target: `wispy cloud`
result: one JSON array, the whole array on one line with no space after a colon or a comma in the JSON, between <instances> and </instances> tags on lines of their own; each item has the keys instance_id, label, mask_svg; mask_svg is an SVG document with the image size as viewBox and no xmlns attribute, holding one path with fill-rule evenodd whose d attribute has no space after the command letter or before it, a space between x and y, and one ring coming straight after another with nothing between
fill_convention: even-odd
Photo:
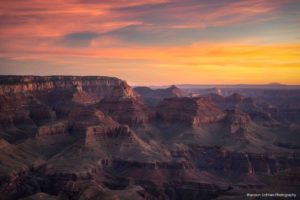
<instances>
[{"instance_id":1,"label":"wispy cloud","mask_svg":"<svg viewBox=\"0 0 300 200\"><path fill-rule=\"evenodd\" d=\"M66 63L72 62L74 67L84 66L83 62L90 66L99 65L106 73L115 72L129 74L126 70L140 72L141 67L151 71L154 78L159 73L167 73L165 69L185 67L196 72L213 70L216 74L216 70L225 67L240 73L253 67L265 69L275 66L294 70L299 64L299 40L296 25L300 23L296 18L300 3L295 0L275 0L271 1L259 0L132 0L114 0L110 1L92 0L62 0L48 1L30 0L26 1L10 0L2 0L0 7L0 57L8 62L45 62L60 66ZM125 71L115 66L120 64L120 60L127 66Z\"/></svg>"}]
</instances>

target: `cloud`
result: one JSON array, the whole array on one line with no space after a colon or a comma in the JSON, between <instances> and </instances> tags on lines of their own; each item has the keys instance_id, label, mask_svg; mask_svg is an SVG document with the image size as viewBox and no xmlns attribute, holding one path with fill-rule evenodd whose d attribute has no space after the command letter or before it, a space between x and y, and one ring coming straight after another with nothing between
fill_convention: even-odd
<instances>
[{"instance_id":1,"label":"cloud","mask_svg":"<svg viewBox=\"0 0 300 200\"><path fill-rule=\"evenodd\" d=\"M63 1L51 1L51 3L45 1L29 0L30 1L3 0L0 10L2 16L0 22L1 26L0 33L9 36L33 36L37 37L50 36L57 36L57 37L79 31L106 32L139 24L151 25L157 29L163 30L169 28L192 29L190 28L201 29L212 26L222 26L250 21L255 17L265 17L270 14L281 6L283 1L243 0L245 1L231 0L219 1L197 0L175 1L157 0L135 1L123 1L119 0L111 1L99 1L95 0L89 1L73 1L69 0Z\"/></svg>"},{"instance_id":2,"label":"cloud","mask_svg":"<svg viewBox=\"0 0 300 200\"><path fill-rule=\"evenodd\" d=\"M119 12L121 16L131 19L137 18L141 19L144 23L156 25L178 27L185 28L196 27L223 26L244 22L244 21L253 19L253 17L264 17L270 14L277 9L283 4L282 1L265 1L259 0L229 1L218 1L214 0L210 1L202 1L189 0L185 1L172 1L159 4L148 4L144 5L123 7L114 9Z\"/></svg>"},{"instance_id":3,"label":"cloud","mask_svg":"<svg viewBox=\"0 0 300 200\"><path fill-rule=\"evenodd\" d=\"M270 1L260 0L117 0L108 1L94 0L64 0L50 1L30 0L26 1L12 0L2 0L0 6L0 57L7 60L6 62L26 62L29 67L31 61L33 66L40 62L48 63L46 71L50 70L50 66L62 66L71 62L74 68L84 66L83 62L96 72L96 65L100 66L102 72L119 72L114 75L129 74L125 70L141 73L141 69L152 72L144 75L162 76L158 73L167 73L166 69L175 69L179 71L185 67L196 72L216 71L224 68L233 70L242 73L254 67L261 69L268 69L274 66L283 68L294 69L299 65L298 53L299 49L298 38L299 28L299 21L294 13L299 10L299 3L295 0L274 0ZM123 71L118 65L127 66ZM182 73L192 77L194 74ZM164 79L169 79L164 75Z\"/></svg>"},{"instance_id":4,"label":"cloud","mask_svg":"<svg viewBox=\"0 0 300 200\"><path fill-rule=\"evenodd\" d=\"M69 47L89 47L92 41L92 40L97 38L98 34L94 32L78 32L74 33L68 34L64 36L60 39L58 41L59 45L63 45Z\"/></svg>"},{"instance_id":5,"label":"cloud","mask_svg":"<svg viewBox=\"0 0 300 200\"><path fill-rule=\"evenodd\" d=\"M300 44L284 44L254 45L252 41L233 41L225 43L198 43L186 46L168 47L142 47L136 46L112 48L102 48L70 49L66 48L41 50L37 49L33 51L29 52L18 53L9 59L0 66L2 72L7 74L21 72L24 74L28 73L51 74L57 73L62 74L92 75L103 75L116 76L128 80L137 84L160 84L183 83L264 83L277 81L278 82L293 84L299 84L300 63L299 59L300 55Z\"/></svg>"}]
</instances>

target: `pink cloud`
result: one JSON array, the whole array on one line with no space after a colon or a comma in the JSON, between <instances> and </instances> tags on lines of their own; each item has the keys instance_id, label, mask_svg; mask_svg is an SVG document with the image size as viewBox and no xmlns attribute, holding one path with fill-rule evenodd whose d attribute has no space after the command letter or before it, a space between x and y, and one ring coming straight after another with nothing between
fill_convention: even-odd
<instances>
[{"instance_id":1,"label":"pink cloud","mask_svg":"<svg viewBox=\"0 0 300 200\"><path fill-rule=\"evenodd\" d=\"M277 0L271 1L255 0L231 1L225 4L206 1L202 3L196 3L192 0L180 1L154 0L144 0L124 1L120 0L108 1L83 1L66 0L48 1L30 0L26 1L8 0L2 0L0 7L0 11L2 18L0 22L0 54L3 56L36 57L47 54L63 55L68 54L85 56L89 54L95 55L97 48L120 46L131 46L130 42L124 41L116 36L110 34L110 32L127 27L139 25L138 31L142 33L160 34L160 31L167 28L180 29L204 29L210 26L224 26L247 22L252 20L273 19L276 17L275 11L281 8L281 6L292 1L291 0L283 1ZM86 50L61 47L58 41L65 36L77 32L92 32L99 35L106 34L90 41L90 49ZM107 53L101 50L97 55L106 55ZM253 19L262 15L261 19ZM118 50L108 50L110 51L118 52Z\"/></svg>"}]
</instances>

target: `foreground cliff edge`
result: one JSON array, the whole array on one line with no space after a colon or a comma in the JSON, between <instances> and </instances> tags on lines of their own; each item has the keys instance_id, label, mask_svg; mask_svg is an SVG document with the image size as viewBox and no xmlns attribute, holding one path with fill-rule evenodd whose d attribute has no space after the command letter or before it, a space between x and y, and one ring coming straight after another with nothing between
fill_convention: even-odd
<instances>
[{"instance_id":1,"label":"foreground cliff edge","mask_svg":"<svg viewBox=\"0 0 300 200\"><path fill-rule=\"evenodd\" d=\"M73 76L0 76L0 199L158 199L244 199L246 193L276 192L281 193L298 193L300 186L299 156L300 150L300 131L297 121L290 122L283 116L279 117L257 105L252 99L236 94L224 97L218 94L210 94L194 97L187 97L185 92L174 86L165 90L153 91L146 88L139 88L134 91L126 82L116 78L91 76L87 77Z\"/></svg>"}]
</instances>

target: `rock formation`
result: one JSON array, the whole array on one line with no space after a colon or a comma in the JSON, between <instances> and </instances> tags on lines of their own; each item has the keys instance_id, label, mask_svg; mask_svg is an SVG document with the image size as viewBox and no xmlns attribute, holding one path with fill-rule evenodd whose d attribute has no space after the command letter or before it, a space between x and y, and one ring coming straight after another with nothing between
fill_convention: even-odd
<instances>
[{"instance_id":1,"label":"rock formation","mask_svg":"<svg viewBox=\"0 0 300 200\"><path fill-rule=\"evenodd\" d=\"M198 126L202 124L212 123L219 121L225 117L225 113L213 104L207 99L202 97L194 98L186 97L181 98L172 98L164 99L157 107L157 113L159 118L166 123L173 124L179 123L180 124L192 126Z\"/></svg>"},{"instance_id":2,"label":"rock formation","mask_svg":"<svg viewBox=\"0 0 300 200\"><path fill-rule=\"evenodd\" d=\"M51 90L70 89L78 89L81 91L87 90L88 92L93 93L99 98L108 98L110 99L126 97L135 97L133 90L128 86L126 82L116 78L106 77L96 77L64 76L50 76L46 77L30 76L2 76L1 78L0 95L21 93L36 92L42 92Z\"/></svg>"},{"instance_id":3,"label":"rock formation","mask_svg":"<svg viewBox=\"0 0 300 200\"><path fill-rule=\"evenodd\" d=\"M36 136L40 137L43 136L48 136L60 134L66 134L68 131L68 123L66 122L55 122L57 123L53 123L46 125L40 126L37 131Z\"/></svg>"},{"instance_id":4,"label":"rock formation","mask_svg":"<svg viewBox=\"0 0 300 200\"><path fill-rule=\"evenodd\" d=\"M225 121L226 125L230 126L229 127L230 133L233 134L243 133L247 131L247 127L251 120L249 115L245 113L235 110L228 110L227 113Z\"/></svg>"},{"instance_id":5,"label":"rock formation","mask_svg":"<svg viewBox=\"0 0 300 200\"><path fill-rule=\"evenodd\" d=\"M150 109L145 106L140 100L131 98L126 98L128 99L113 100L115 101L107 100L102 100L99 104L99 109L102 110L105 114L110 116L116 121L121 124L126 124L132 126L142 126L148 123L150 120L153 114Z\"/></svg>"},{"instance_id":6,"label":"rock formation","mask_svg":"<svg viewBox=\"0 0 300 200\"><path fill-rule=\"evenodd\" d=\"M252 98L248 98L236 93L226 97L216 94L208 94L204 96L210 99L210 100L221 108L225 110L239 110L243 112L248 113L251 118L257 122L262 122L260 123L268 122L270 123L275 121L271 118L271 115L255 104L255 103Z\"/></svg>"},{"instance_id":7,"label":"rock formation","mask_svg":"<svg viewBox=\"0 0 300 200\"><path fill-rule=\"evenodd\" d=\"M158 104L159 102L165 98L180 97L181 97L185 96L184 92L180 89L178 88L174 85L173 85L168 88L162 89L152 89L148 87L135 87L134 90L141 98L147 105L151 105L154 106Z\"/></svg>"},{"instance_id":8,"label":"rock formation","mask_svg":"<svg viewBox=\"0 0 300 200\"><path fill-rule=\"evenodd\" d=\"M223 199L227 197L239 199L243 198L245 193L255 190L257 192L274 192L274 188L281 188L284 193L300 187L299 165L300 167L299 130L295 124L292 128L279 120L282 110L272 112L257 105L254 100L237 94L226 97L216 94L194 97L184 97L185 92L174 86L164 89L135 88L135 92L126 82L116 78L104 77L56 76L40 77L36 76L0 76L0 199L8 200L15 199L59 199L86 200L99 199L107 200L116 199L130 199L134 200L157 199L167 200L180 199ZM279 125L265 126L264 122L272 123L275 115ZM298 117L296 112L287 121Z\"/></svg>"}]
</instances>

